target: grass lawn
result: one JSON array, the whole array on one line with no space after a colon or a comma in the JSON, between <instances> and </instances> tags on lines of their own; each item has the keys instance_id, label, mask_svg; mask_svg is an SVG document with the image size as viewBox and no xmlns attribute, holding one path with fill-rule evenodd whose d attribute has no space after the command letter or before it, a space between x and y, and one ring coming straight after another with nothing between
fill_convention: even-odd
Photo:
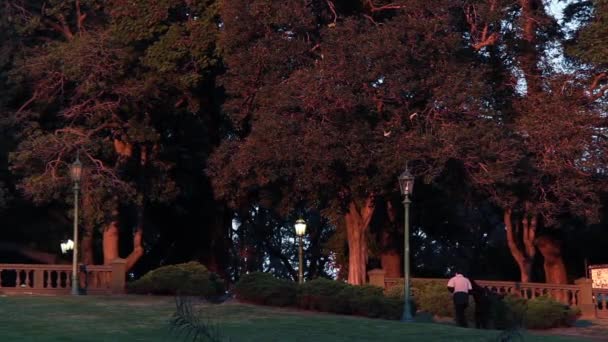
<instances>
[{"instance_id":1,"label":"grass lawn","mask_svg":"<svg viewBox=\"0 0 608 342\"><path fill-rule=\"evenodd\" d=\"M51 297L5 296L0 298L0 342L17 341L173 341L178 340L169 334L167 322L174 310L174 298L135 296L113 297ZM493 341L499 332L457 328L446 325L426 323L412 323L406 324L394 321L368 319L262 307L232 303L217 305L204 305L200 307L204 315L219 325L225 337L232 341L413 341ZM526 335L524 341L578 341L582 340L548 336Z\"/></svg>"}]
</instances>

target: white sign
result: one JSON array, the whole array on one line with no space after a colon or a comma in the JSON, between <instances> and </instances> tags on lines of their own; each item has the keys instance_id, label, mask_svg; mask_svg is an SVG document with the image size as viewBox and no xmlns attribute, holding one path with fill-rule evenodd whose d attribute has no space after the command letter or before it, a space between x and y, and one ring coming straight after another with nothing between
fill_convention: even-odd
<instances>
[{"instance_id":1,"label":"white sign","mask_svg":"<svg viewBox=\"0 0 608 342\"><path fill-rule=\"evenodd\" d=\"M592 287L600 289L608 289L608 265L598 265L594 266L589 266L590 270L592 282Z\"/></svg>"}]
</instances>

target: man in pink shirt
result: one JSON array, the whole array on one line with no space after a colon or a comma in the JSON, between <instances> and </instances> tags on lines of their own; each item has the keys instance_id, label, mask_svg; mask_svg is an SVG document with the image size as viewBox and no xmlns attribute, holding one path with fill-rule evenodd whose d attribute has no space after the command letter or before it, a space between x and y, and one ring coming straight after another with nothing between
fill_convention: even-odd
<instances>
[{"instance_id":1,"label":"man in pink shirt","mask_svg":"<svg viewBox=\"0 0 608 342\"><path fill-rule=\"evenodd\" d=\"M465 311L468 305L469 299L469 293L472 289L472 285L468 278L464 277L461 273L456 272L455 276L451 278L448 282L447 286L449 291L453 294L453 298L456 320L457 324L462 327L467 327L467 324L465 315Z\"/></svg>"}]
</instances>

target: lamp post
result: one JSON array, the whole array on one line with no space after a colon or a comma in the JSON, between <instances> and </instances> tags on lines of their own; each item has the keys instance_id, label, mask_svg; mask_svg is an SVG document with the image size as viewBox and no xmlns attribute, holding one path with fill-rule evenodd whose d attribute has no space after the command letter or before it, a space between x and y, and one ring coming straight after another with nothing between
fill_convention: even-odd
<instances>
[{"instance_id":1,"label":"lamp post","mask_svg":"<svg viewBox=\"0 0 608 342\"><path fill-rule=\"evenodd\" d=\"M78 272L77 268L78 256L78 230L79 198L80 182L82 175L82 164L79 159L78 154L77 157L73 164L70 167L70 175L74 184L73 186L74 196L74 211L73 234L73 246L71 246L73 249L72 272L72 284L71 295L78 295L79 293Z\"/></svg>"},{"instance_id":2,"label":"lamp post","mask_svg":"<svg viewBox=\"0 0 608 342\"><path fill-rule=\"evenodd\" d=\"M404 309L401 321L404 322L411 322L413 319L410 307L410 283L409 236L409 207L411 202L409 197L413 190L414 182L414 178L410 172L406 165L405 171L398 177L401 193L404 197L403 203L404 205L404 269Z\"/></svg>"},{"instance_id":3,"label":"lamp post","mask_svg":"<svg viewBox=\"0 0 608 342\"><path fill-rule=\"evenodd\" d=\"M299 284L303 284L304 280L303 275L303 237L305 233L306 229L306 222L302 219L301 218L296 221L295 226L296 235L298 236L299 240L299 268L298 270L299 276L298 280Z\"/></svg>"}]
</instances>

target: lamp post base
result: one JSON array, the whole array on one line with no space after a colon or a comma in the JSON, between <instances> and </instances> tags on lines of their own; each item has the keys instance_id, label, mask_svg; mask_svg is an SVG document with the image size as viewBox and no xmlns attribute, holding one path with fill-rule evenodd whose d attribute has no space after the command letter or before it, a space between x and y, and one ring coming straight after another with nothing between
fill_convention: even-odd
<instances>
[{"instance_id":1,"label":"lamp post base","mask_svg":"<svg viewBox=\"0 0 608 342\"><path fill-rule=\"evenodd\" d=\"M400 321L403 322L413 322L414 320L411 314L406 314L406 312L404 312L402 317Z\"/></svg>"},{"instance_id":2,"label":"lamp post base","mask_svg":"<svg viewBox=\"0 0 608 342\"><path fill-rule=\"evenodd\" d=\"M77 276L73 276L72 278L72 282L71 295L77 296L80 295L79 290L79 280Z\"/></svg>"}]
</instances>

